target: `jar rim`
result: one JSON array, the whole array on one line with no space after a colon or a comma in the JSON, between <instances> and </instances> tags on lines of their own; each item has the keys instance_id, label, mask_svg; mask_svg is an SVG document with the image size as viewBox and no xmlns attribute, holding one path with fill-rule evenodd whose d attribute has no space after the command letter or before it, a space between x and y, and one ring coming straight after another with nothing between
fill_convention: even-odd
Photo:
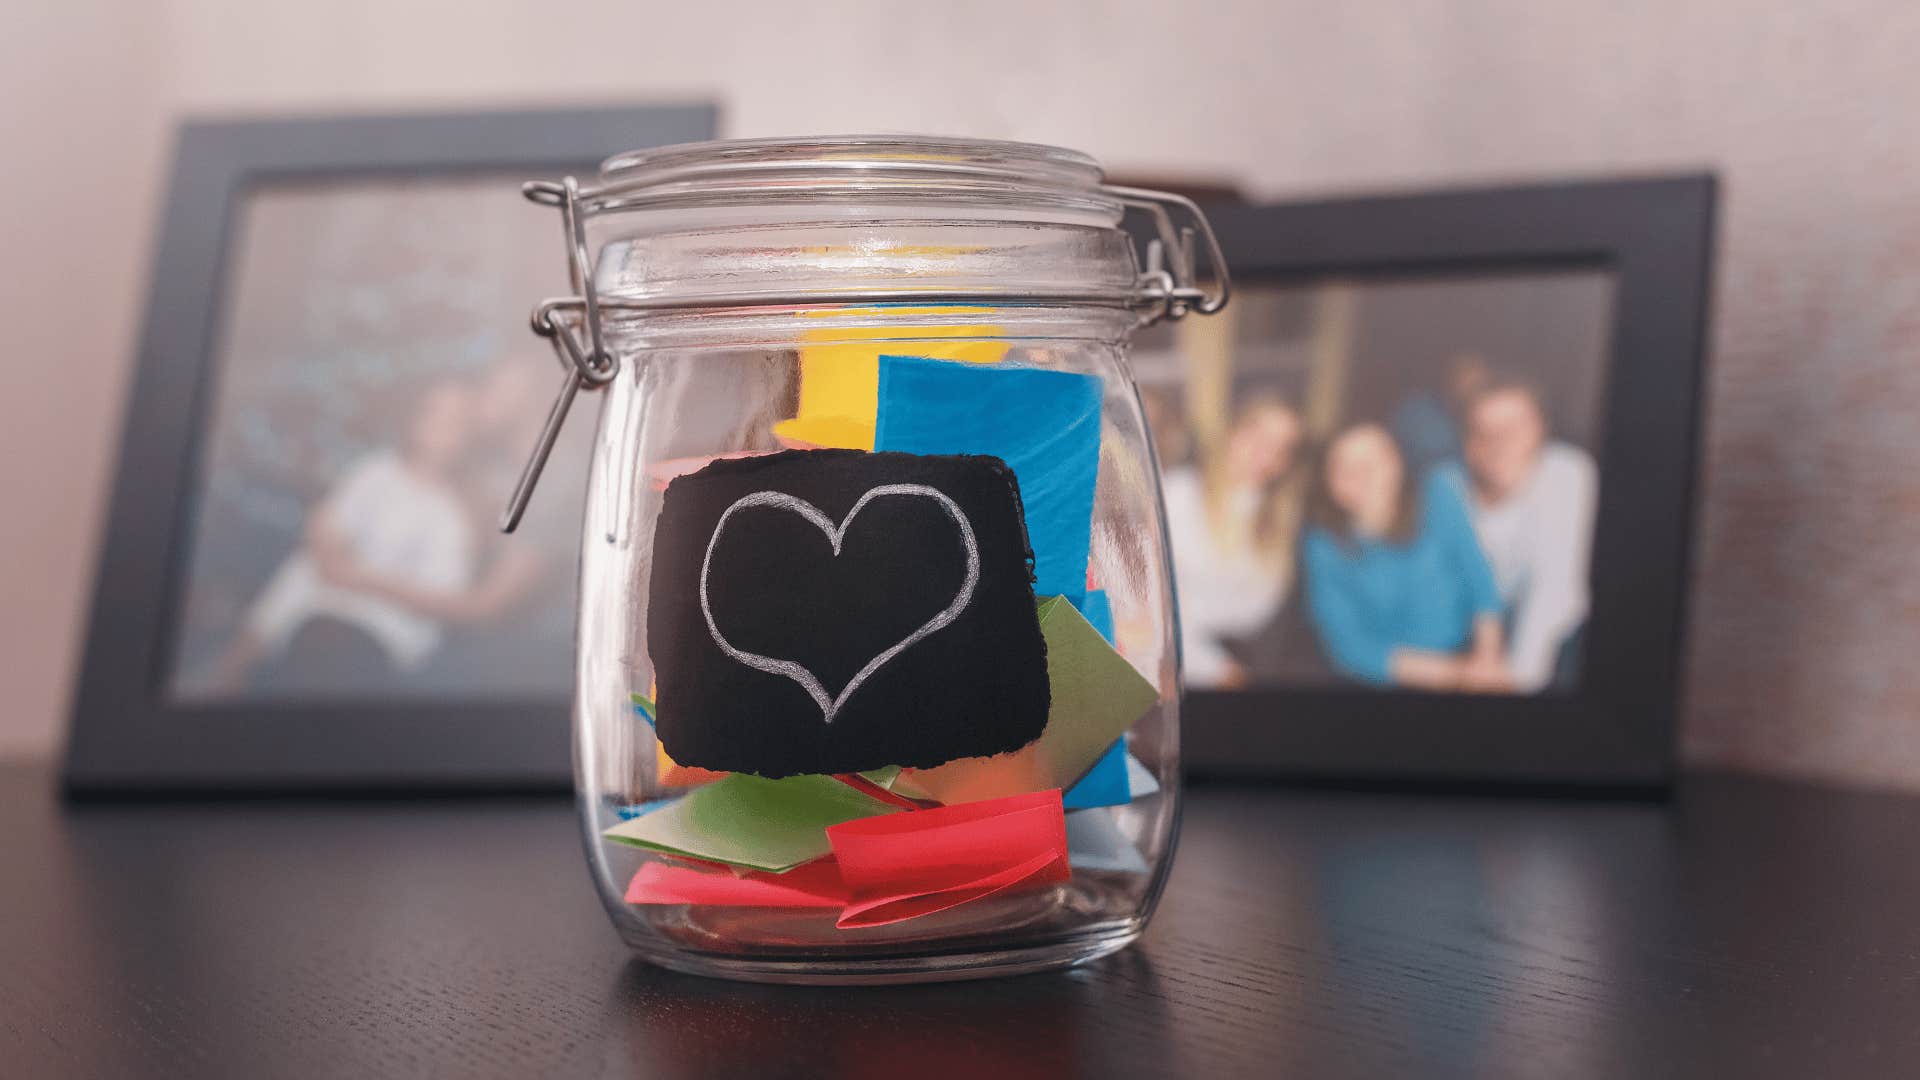
<instances>
[{"instance_id":1,"label":"jar rim","mask_svg":"<svg viewBox=\"0 0 1920 1080\"><path fill-rule=\"evenodd\" d=\"M679 180L692 170L708 176L725 174L817 171L823 175L914 175L933 182L944 179L990 179L1048 187L1094 189L1104 180L1098 160L1077 150L1045 144L965 137L906 134L856 134L831 136L794 136L704 141L627 151L604 160L599 175L604 184L648 186Z\"/></svg>"},{"instance_id":2,"label":"jar rim","mask_svg":"<svg viewBox=\"0 0 1920 1080\"><path fill-rule=\"evenodd\" d=\"M631 151L608 158L600 168L597 185L581 194L592 212L710 207L718 205L868 203L984 207L1018 205L1115 226L1124 212L1120 200L1103 187L1104 173L1096 159L1079 151L1041 144L947 136L875 134L718 140Z\"/></svg>"}]
</instances>

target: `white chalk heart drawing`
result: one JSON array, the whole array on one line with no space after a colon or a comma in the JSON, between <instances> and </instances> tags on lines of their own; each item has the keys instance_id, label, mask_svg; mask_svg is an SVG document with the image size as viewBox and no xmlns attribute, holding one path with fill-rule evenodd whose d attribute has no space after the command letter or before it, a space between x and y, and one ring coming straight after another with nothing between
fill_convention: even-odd
<instances>
[{"instance_id":1,"label":"white chalk heart drawing","mask_svg":"<svg viewBox=\"0 0 1920 1080\"><path fill-rule=\"evenodd\" d=\"M729 657L751 668L791 679L803 688L822 710L823 721L831 723L843 705L871 675L906 649L952 623L968 605L979 581L981 560L974 530L959 506L943 492L922 484L890 484L873 487L862 495L837 525L814 505L792 495L775 491L754 492L735 501L719 516L700 569L699 594L701 608L714 643ZM965 580L947 606L916 630L871 658L836 695L831 697L815 674L801 664L739 649L727 640L715 621L709 598L708 583L712 556L731 517L741 509L763 506L789 511L806 519L828 537L835 557L839 556L847 529L868 502L891 495L933 499L957 525L966 556Z\"/></svg>"}]
</instances>

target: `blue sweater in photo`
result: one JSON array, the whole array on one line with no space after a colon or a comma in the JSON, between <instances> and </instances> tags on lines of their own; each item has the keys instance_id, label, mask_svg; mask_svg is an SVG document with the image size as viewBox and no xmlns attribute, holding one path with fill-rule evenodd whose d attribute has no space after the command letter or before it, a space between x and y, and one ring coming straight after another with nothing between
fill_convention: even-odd
<instances>
[{"instance_id":1,"label":"blue sweater in photo","mask_svg":"<svg viewBox=\"0 0 1920 1080\"><path fill-rule=\"evenodd\" d=\"M1390 685L1390 657L1397 647L1454 653L1467 648L1476 616L1501 614L1501 606L1490 566L1481 550L1459 491L1436 473L1423 484L1417 533L1406 545L1362 537L1346 541L1318 526L1307 529L1303 558L1309 613L1330 663L1344 675L1373 685Z\"/></svg>"}]
</instances>

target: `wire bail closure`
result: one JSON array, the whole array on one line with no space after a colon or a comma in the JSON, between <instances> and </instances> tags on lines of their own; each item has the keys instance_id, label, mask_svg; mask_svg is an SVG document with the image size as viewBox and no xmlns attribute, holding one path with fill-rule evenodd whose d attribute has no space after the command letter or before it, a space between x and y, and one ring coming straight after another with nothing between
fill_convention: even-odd
<instances>
[{"instance_id":1,"label":"wire bail closure","mask_svg":"<svg viewBox=\"0 0 1920 1080\"><path fill-rule=\"evenodd\" d=\"M598 299L579 201L579 184L570 175L560 182L536 181L523 185L522 192L531 201L560 208L567 247L567 266L575 297L566 302L545 301L534 309L532 331L550 341L564 371L562 385L550 408L532 453L520 473L500 522L501 532L512 533L519 524L576 396L583 389L597 389L614 379L619 366L605 346ZM582 342L579 331L584 324L587 340Z\"/></svg>"},{"instance_id":2,"label":"wire bail closure","mask_svg":"<svg viewBox=\"0 0 1920 1080\"><path fill-rule=\"evenodd\" d=\"M1119 201L1127 211L1145 213L1155 229L1138 264L1142 266L1131 289L1016 293L953 290L875 289L819 294L713 293L691 297L657 298L600 298L594 280L594 265L586 243L585 219L593 214L623 209L620 198L631 185L616 183L583 189L572 175L561 180L524 183L522 193L531 202L560 209L572 295L543 300L532 310L533 333L549 340L563 369L563 380L532 451L517 480L500 521L501 532L512 533L519 524L579 391L601 389L619 375L620 362L605 346L603 311L653 312L746 306L787 306L907 303L928 304L1052 304L1120 307L1139 312L1142 326L1197 313L1211 316L1225 307L1231 296L1230 276L1219 243L1202 210L1190 199L1173 193L1103 184L1097 190ZM1201 286L1198 265L1202 255L1214 285L1211 291Z\"/></svg>"}]
</instances>

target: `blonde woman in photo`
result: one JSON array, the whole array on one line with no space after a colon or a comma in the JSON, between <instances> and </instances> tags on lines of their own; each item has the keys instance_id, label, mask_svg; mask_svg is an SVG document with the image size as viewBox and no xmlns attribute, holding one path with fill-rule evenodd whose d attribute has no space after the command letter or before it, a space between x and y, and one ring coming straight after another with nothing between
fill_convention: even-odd
<instances>
[{"instance_id":1,"label":"blonde woman in photo","mask_svg":"<svg viewBox=\"0 0 1920 1080\"><path fill-rule=\"evenodd\" d=\"M1183 655L1188 683L1199 688L1243 686L1247 675L1226 649L1225 640L1250 634L1265 626L1284 603L1291 584L1298 513L1295 466L1302 434L1301 420L1291 405L1275 394L1257 394L1239 403L1223 441L1199 465L1169 469L1163 481L1178 591Z\"/></svg>"}]
</instances>

